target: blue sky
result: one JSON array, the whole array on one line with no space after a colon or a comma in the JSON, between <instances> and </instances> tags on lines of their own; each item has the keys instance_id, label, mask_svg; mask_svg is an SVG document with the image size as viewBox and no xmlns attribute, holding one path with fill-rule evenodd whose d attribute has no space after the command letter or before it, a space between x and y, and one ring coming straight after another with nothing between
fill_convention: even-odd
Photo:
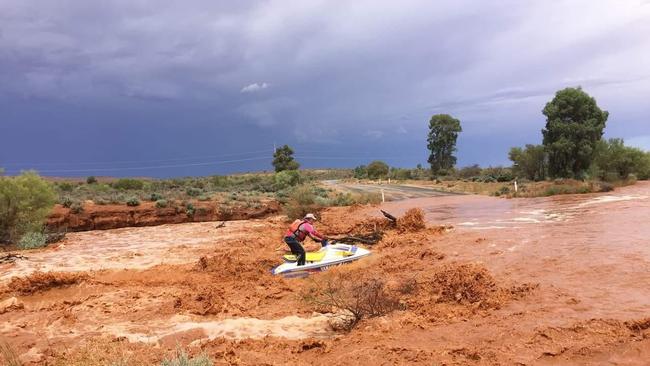
<instances>
[{"instance_id":1,"label":"blue sky","mask_svg":"<svg viewBox=\"0 0 650 366\"><path fill-rule=\"evenodd\" d=\"M407 167L427 163L426 138L428 120L433 113L448 113L460 119L463 129L458 142L458 164L506 165L509 147L540 142L544 119L541 110L559 88L581 85L610 114L605 137L623 137L627 143L650 150L650 1L384 1L106 1L102 2L72 1L0 0L0 165L10 173L34 167L45 175L173 176L219 174L269 169L273 144L290 144L304 167L351 167L380 158L392 165Z\"/></svg>"}]
</instances>

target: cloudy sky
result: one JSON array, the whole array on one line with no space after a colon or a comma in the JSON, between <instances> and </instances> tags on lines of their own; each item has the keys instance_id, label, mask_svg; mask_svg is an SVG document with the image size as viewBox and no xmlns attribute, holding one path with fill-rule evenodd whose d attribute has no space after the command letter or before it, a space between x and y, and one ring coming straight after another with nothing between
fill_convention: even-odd
<instances>
[{"instance_id":1,"label":"cloudy sky","mask_svg":"<svg viewBox=\"0 0 650 366\"><path fill-rule=\"evenodd\" d=\"M627 143L650 149L650 1L623 0L521 1L211 1L86 1L0 0L0 164L10 173L33 167L47 175L159 176L213 174L268 169L274 144L290 144L304 167L351 167L378 158L396 166L427 165L426 136L430 115L447 112L461 120L463 131L458 142L458 164L506 165L509 147L540 142L544 119L541 110L559 88L581 85L610 115L605 136L626 138Z\"/></svg>"}]
</instances>

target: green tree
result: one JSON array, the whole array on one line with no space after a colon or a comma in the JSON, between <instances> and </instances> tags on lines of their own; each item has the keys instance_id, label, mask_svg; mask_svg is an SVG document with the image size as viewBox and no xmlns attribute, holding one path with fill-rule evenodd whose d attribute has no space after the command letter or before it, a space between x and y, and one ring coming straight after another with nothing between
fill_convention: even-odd
<instances>
[{"instance_id":1,"label":"green tree","mask_svg":"<svg viewBox=\"0 0 650 366\"><path fill-rule=\"evenodd\" d=\"M368 173L367 168L365 165L362 165L355 167L353 173L355 178L359 179L363 179L368 177Z\"/></svg>"},{"instance_id":2,"label":"green tree","mask_svg":"<svg viewBox=\"0 0 650 366\"><path fill-rule=\"evenodd\" d=\"M15 177L0 177L0 242L16 242L25 234L29 232L37 232L41 230L44 222L51 210L56 200L56 196L51 185L38 176L35 172L25 172Z\"/></svg>"},{"instance_id":3,"label":"green tree","mask_svg":"<svg viewBox=\"0 0 650 366\"><path fill-rule=\"evenodd\" d=\"M597 141L601 139L609 113L602 110L598 107L595 99L579 88L566 88L557 92L553 100L546 104L543 113L546 117L546 127L542 130L544 146L548 155L548 169L550 177L571 177L582 178L592 162Z\"/></svg>"},{"instance_id":4,"label":"green tree","mask_svg":"<svg viewBox=\"0 0 650 366\"><path fill-rule=\"evenodd\" d=\"M648 154L642 150L634 147L625 146L623 139L617 138L613 138L606 141L601 139L596 145L595 154L591 170L592 175L600 179L610 181L620 179L626 179L631 174L635 174L638 178L647 179L650 174L650 159Z\"/></svg>"},{"instance_id":5,"label":"green tree","mask_svg":"<svg viewBox=\"0 0 650 366\"><path fill-rule=\"evenodd\" d=\"M442 172L453 167L456 163L456 157L453 155L456 150L456 143L458 135L462 130L460 121L447 114L438 114L431 117L429 124L428 144L428 148L431 152L428 161L431 166L432 175L437 175Z\"/></svg>"},{"instance_id":6,"label":"green tree","mask_svg":"<svg viewBox=\"0 0 650 366\"><path fill-rule=\"evenodd\" d=\"M389 170L389 166L385 162L381 161L372 161L367 167L367 174L370 179L374 179L383 178L387 177Z\"/></svg>"},{"instance_id":7,"label":"green tree","mask_svg":"<svg viewBox=\"0 0 650 366\"><path fill-rule=\"evenodd\" d=\"M513 163L513 172L516 176L536 181L544 180L546 177L547 165L547 161L545 149L543 145L537 145L527 144L524 149L517 147L512 147L509 153L509 158Z\"/></svg>"},{"instance_id":8,"label":"green tree","mask_svg":"<svg viewBox=\"0 0 650 366\"><path fill-rule=\"evenodd\" d=\"M86 182L88 184L93 184L97 183L97 181L96 177L92 176L88 176L90 177L87 177Z\"/></svg>"},{"instance_id":9,"label":"green tree","mask_svg":"<svg viewBox=\"0 0 650 366\"><path fill-rule=\"evenodd\" d=\"M297 170L299 167L299 163L294 160L293 156L294 152L287 144L275 150L274 154L274 158L272 164L274 167L276 172L280 172L286 170Z\"/></svg>"}]
</instances>

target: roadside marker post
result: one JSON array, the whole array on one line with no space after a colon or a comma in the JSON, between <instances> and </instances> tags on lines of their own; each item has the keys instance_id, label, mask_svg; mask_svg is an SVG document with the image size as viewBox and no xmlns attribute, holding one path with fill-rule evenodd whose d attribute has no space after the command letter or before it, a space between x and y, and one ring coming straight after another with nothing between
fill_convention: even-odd
<instances>
[{"instance_id":1,"label":"roadside marker post","mask_svg":"<svg viewBox=\"0 0 650 366\"><path fill-rule=\"evenodd\" d=\"M384 189L381 189L382 203L383 203L385 202L385 198Z\"/></svg>"}]
</instances>

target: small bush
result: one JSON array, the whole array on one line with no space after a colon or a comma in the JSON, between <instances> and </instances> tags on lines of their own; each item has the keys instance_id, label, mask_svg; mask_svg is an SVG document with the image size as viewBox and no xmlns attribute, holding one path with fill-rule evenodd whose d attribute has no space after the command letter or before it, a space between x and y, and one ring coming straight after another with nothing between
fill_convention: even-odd
<instances>
[{"instance_id":1,"label":"small bush","mask_svg":"<svg viewBox=\"0 0 650 366\"><path fill-rule=\"evenodd\" d=\"M200 189L195 187L191 187L186 190L186 194L191 197L196 197L202 194L203 192L204 191Z\"/></svg>"},{"instance_id":2,"label":"small bush","mask_svg":"<svg viewBox=\"0 0 650 366\"><path fill-rule=\"evenodd\" d=\"M197 200L200 201L209 201L211 199L210 196L206 195L201 195L197 197Z\"/></svg>"},{"instance_id":3,"label":"small bush","mask_svg":"<svg viewBox=\"0 0 650 366\"><path fill-rule=\"evenodd\" d=\"M18 243L18 247L24 250L40 248L47 246L47 236L40 232L29 232L22 236Z\"/></svg>"},{"instance_id":4,"label":"small bush","mask_svg":"<svg viewBox=\"0 0 650 366\"><path fill-rule=\"evenodd\" d=\"M193 204L191 203L187 203L185 207L185 211L187 216L191 218L195 216L196 210Z\"/></svg>"},{"instance_id":5,"label":"small bush","mask_svg":"<svg viewBox=\"0 0 650 366\"><path fill-rule=\"evenodd\" d=\"M83 205L80 202L76 201L72 203L70 207L70 212L74 214L78 214L84 211Z\"/></svg>"},{"instance_id":6,"label":"small bush","mask_svg":"<svg viewBox=\"0 0 650 366\"><path fill-rule=\"evenodd\" d=\"M60 202L61 205L66 208L70 208L74 202L71 197L65 197L61 199Z\"/></svg>"},{"instance_id":7,"label":"small bush","mask_svg":"<svg viewBox=\"0 0 650 366\"><path fill-rule=\"evenodd\" d=\"M126 205L130 207L135 207L140 205L140 202L138 198L133 197L128 200L127 199Z\"/></svg>"},{"instance_id":8,"label":"small bush","mask_svg":"<svg viewBox=\"0 0 650 366\"><path fill-rule=\"evenodd\" d=\"M155 204L156 208L166 208L168 205L168 201L164 199L158 199Z\"/></svg>"},{"instance_id":9,"label":"small bush","mask_svg":"<svg viewBox=\"0 0 650 366\"><path fill-rule=\"evenodd\" d=\"M187 354L184 350L177 349L176 354L172 359L166 359L161 362L161 366L212 366L213 364L212 360L206 355L201 355L191 358Z\"/></svg>"},{"instance_id":10,"label":"small bush","mask_svg":"<svg viewBox=\"0 0 650 366\"><path fill-rule=\"evenodd\" d=\"M314 307L316 311L338 311L337 323L331 325L336 328L349 332L361 319L382 316L401 308L399 299L388 293L384 281L368 275L352 276L338 272L334 272L325 277L315 281L306 291L301 294L303 301Z\"/></svg>"},{"instance_id":11,"label":"small bush","mask_svg":"<svg viewBox=\"0 0 650 366\"><path fill-rule=\"evenodd\" d=\"M61 191L66 192L70 192L72 191L74 187L73 184L72 184L68 182L60 182L62 183L58 183L58 186Z\"/></svg>"},{"instance_id":12,"label":"small bush","mask_svg":"<svg viewBox=\"0 0 650 366\"><path fill-rule=\"evenodd\" d=\"M305 214L319 211L323 206L316 201L317 196L313 191L311 186L307 185L303 185L297 187L290 193L284 208L286 214L290 219L294 219L304 217Z\"/></svg>"},{"instance_id":13,"label":"small bush","mask_svg":"<svg viewBox=\"0 0 650 366\"><path fill-rule=\"evenodd\" d=\"M276 189L280 190L295 186L300 183L300 173L296 170L285 170L279 172L275 174L274 178Z\"/></svg>"},{"instance_id":14,"label":"small bush","mask_svg":"<svg viewBox=\"0 0 650 366\"><path fill-rule=\"evenodd\" d=\"M233 215L233 211L231 207L227 205L220 205L218 209L219 211L220 219L225 220L231 219Z\"/></svg>"},{"instance_id":15,"label":"small bush","mask_svg":"<svg viewBox=\"0 0 650 366\"><path fill-rule=\"evenodd\" d=\"M144 185L144 182L140 181L141 180L126 178L122 178L113 183L112 185L115 189L126 190L139 190L143 189Z\"/></svg>"},{"instance_id":16,"label":"small bush","mask_svg":"<svg viewBox=\"0 0 650 366\"><path fill-rule=\"evenodd\" d=\"M158 193L151 193L149 200L153 202L164 199L164 196Z\"/></svg>"},{"instance_id":17,"label":"small bush","mask_svg":"<svg viewBox=\"0 0 650 366\"><path fill-rule=\"evenodd\" d=\"M90 177L87 177L86 182L88 184L93 184L97 183L97 181L96 177L92 176L88 176Z\"/></svg>"}]
</instances>

